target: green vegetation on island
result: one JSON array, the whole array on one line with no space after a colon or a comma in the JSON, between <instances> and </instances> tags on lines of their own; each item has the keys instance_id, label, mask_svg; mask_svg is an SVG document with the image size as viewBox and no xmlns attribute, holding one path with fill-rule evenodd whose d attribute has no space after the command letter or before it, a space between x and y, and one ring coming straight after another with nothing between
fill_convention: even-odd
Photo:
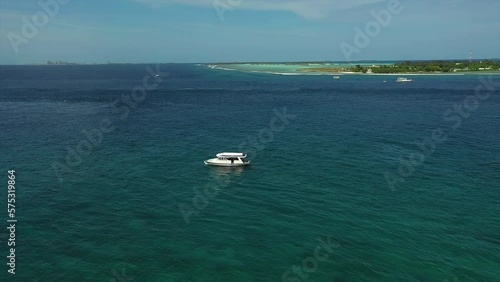
<instances>
[{"instance_id":1,"label":"green vegetation on island","mask_svg":"<svg viewBox=\"0 0 500 282\"><path fill-rule=\"evenodd\" d=\"M483 61L407 61L387 66L379 66L371 68L373 73L440 73L459 72L482 71L495 71L500 69L500 61L485 60ZM361 72L368 72L368 67L361 67Z\"/></svg>"},{"instance_id":2,"label":"green vegetation on island","mask_svg":"<svg viewBox=\"0 0 500 282\"><path fill-rule=\"evenodd\" d=\"M491 60L471 61L444 61L406 61L388 65L362 65L358 64L351 67L336 67L326 66L304 69L304 71L317 72L342 72L365 73L390 74L400 73L404 74L405 73L409 74L416 73L442 73L465 72L488 71L500 71L500 61Z\"/></svg>"}]
</instances>

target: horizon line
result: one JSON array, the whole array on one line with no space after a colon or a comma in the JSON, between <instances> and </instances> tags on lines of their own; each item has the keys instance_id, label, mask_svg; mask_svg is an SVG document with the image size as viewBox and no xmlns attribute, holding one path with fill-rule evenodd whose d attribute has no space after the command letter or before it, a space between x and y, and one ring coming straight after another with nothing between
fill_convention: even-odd
<instances>
[{"instance_id":1,"label":"horizon line","mask_svg":"<svg viewBox=\"0 0 500 282\"><path fill-rule=\"evenodd\" d=\"M500 61L500 58L484 58L474 59L470 60L466 58L461 59L405 59L383 60L376 60L378 59L368 60L344 61L325 60L317 61L319 60L307 61L238 61L216 62L194 62L190 63L186 62L142 62L138 63L126 62L110 62L112 61L104 62L67 62L63 61L64 64L52 64L53 66L70 65L97 65L130 64L134 65L147 64L237 64L260 63L348 63L346 64L369 62L393 62L416 61L422 62L441 61L480 61L487 60ZM48 60L46 63L35 63L13 64L0 64L0 66L24 66L28 65L33 66L46 66L51 64L47 64Z\"/></svg>"}]
</instances>

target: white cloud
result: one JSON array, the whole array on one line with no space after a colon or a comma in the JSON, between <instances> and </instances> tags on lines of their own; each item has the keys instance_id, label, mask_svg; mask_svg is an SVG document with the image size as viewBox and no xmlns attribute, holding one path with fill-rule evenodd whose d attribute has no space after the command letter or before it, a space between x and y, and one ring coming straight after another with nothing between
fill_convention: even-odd
<instances>
[{"instance_id":1,"label":"white cloud","mask_svg":"<svg viewBox=\"0 0 500 282\"><path fill-rule=\"evenodd\" d=\"M215 2L226 4L230 7L234 7L234 9L257 10L288 11L292 12L308 19L318 19L326 16L335 11L352 9L363 5L385 1L386 0L134 0L134 1L156 6L175 3L200 6L213 7Z\"/></svg>"}]
</instances>

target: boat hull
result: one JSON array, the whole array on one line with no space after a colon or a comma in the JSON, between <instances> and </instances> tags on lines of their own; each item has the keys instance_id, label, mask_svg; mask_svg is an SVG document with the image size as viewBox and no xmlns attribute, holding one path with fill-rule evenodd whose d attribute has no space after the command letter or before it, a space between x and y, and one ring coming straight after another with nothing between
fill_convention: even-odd
<instances>
[{"instance_id":1,"label":"boat hull","mask_svg":"<svg viewBox=\"0 0 500 282\"><path fill-rule=\"evenodd\" d=\"M236 159L233 163L229 160L210 159L203 162L207 165L215 166L232 167L237 167L246 166L250 164L250 161L246 161L244 162L237 160Z\"/></svg>"}]
</instances>

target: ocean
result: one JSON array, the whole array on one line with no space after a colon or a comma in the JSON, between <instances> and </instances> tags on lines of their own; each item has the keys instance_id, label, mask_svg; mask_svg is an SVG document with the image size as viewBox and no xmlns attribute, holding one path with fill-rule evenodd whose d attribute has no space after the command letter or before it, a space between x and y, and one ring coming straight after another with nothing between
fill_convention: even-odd
<instances>
[{"instance_id":1,"label":"ocean","mask_svg":"<svg viewBox=\"0 0 500 282\"><path fill-rule=\"evenodd\" d=\"M396 76L364 75L342 75L339 80L325 75L277 75L265 73L221 70L193 64L131 65L0 66L0 187L2 212L0 281L319 281L500 281L500 99L498 92L500 77L476 74L414 76L412 83L395 83ZM203 162L220 152L247 152L252 165L244 168L206 167ZM15 274L9 273L12 231L7 204L8 194L15 194ZM8 170L15 170L15 192L8 189Z\"/></svg>"}]
</instances>

